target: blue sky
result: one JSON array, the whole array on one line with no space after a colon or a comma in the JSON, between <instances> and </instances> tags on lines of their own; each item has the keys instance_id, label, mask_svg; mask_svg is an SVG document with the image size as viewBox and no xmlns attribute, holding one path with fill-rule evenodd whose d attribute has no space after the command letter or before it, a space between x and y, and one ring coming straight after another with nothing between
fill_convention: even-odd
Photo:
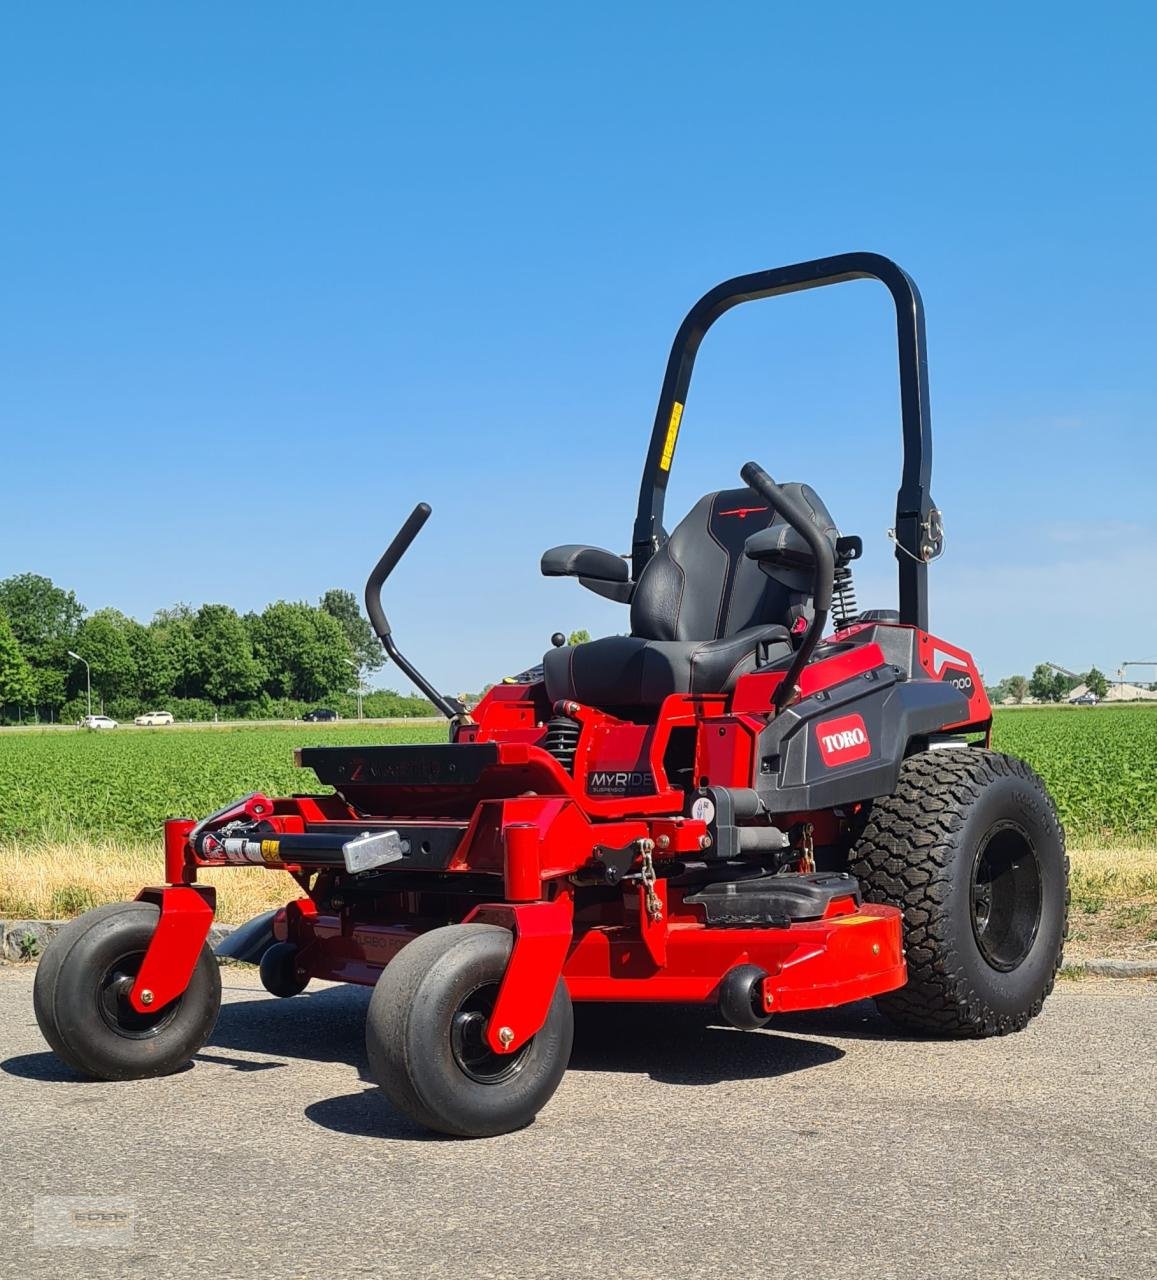
<instances>
[{"instance_id":1,"label":"blue sky","mask_svg":"<svg viewBox=\"0 0 1157 1280\"><path fill-rule=\"evenodd\" d=\"M917 278L927 306L935 451L933 492L945 515L949 548L931 578L933 631L974 651L990 679L1051 659L1077 669L1157 656L1157 444L1154 19L1146 5L394 4L28 5L6 11L0 48L0 424L3 430L0 576L30 569L143 619L173 601L225 601L243 610L359 583L415 500L430 500L435 514L388 588L388 609L402 648L444 686L468 689L536 660L554 629L625 630L621 609L571 584L538 577L540 551L568 540L627 550L641 464L670 337L693 299L725 276L855 248L890 254ZM779 479L812 482L845 530L865 536L860 603L894 604L895 569L888 540L900 467L894 341L887 293L866 282L741 308L718 323L700 352L666 509L674 517L754 456Z\"/></svg>"}]
</instances>

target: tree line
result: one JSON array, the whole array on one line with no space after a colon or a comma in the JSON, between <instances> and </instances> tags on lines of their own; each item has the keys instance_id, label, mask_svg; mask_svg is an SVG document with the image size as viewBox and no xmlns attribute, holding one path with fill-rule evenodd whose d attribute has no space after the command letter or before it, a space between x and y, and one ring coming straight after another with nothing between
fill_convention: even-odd
<instances>
[{"instance_id":1,"label":"tree line","mask_svg":"<svg viewBox=\"0 0 1157 1280\"><path fill-rule=\"evenodd\" d=\"M1009 699L1018 704L1030 696L1038 702L1055 703L1063 701L1078 687L1082 684L1100 700L1109 692L1109 679L1094 666L1082 676L1069 675L1045 663L1041 663L1035 667L1031 677L1014 675L1003 680L996 686L988 690L990 699L995 704Z\"/></svg>"},{"instance_id":2,"label":"tree line","mask_svg":"<svg viewBox=\"0 0 1157 1280\"><path fill-rule=\"evenodd\" d=\"M357 682L384 664L384 655L352 591L329 589L316 604L280 601L243 615L225 604L179 605L158 611L146 625L110 607L89 613L72 592L37 574L24 573L0 581L0 721L75 721L87 712L86 661L91 675L93 709L123 720L151 709L169 710L179 719L295 717L320 702L345 715L355 714ZM432 714L433 706L423 698L381 689L364 695L365 715L410 716Z\"/></svg>"}]
</instances>

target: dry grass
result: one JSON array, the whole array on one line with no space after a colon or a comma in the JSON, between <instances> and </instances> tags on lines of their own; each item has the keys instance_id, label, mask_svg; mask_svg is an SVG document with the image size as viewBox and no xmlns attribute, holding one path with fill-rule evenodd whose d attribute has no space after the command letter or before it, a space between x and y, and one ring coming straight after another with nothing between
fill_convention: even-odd
<instances>
[{"instance_id":1,"label":"dry grass","mask_svg":"<svg viewBox=\"0 0 1157 1280\"><path fill-rule=\"evenodd\" d=\"M1066 959L1076 963L1094 957L1153 959L1157 954L1157 845L1151 842L1130 847L1092 848L1077 847L1071 850L1071 907Z\"/></svg>"},{"instance_id":2,"label":"dry grass","mask_svg":"<svg viewBox=\"0 0 1157 1280\"><path fill-rule=\"evenodd\" d=\"M1097 901L1116 902L1128 899L1152 897L1157 903L1157 843L1149 842L1132 846L1086 847L1078 844L1070 849L1072 894L1074 907L1086 905L1096 908Z\"/></svg>"},{"instance_id":3,"label":"dry grass","mask_svg":"<svg viewBox=\"0 0 1157 1280\"><path fill-rule=\"evenodd\" d=\"M159 841L124 842L79 838L67 841L6 842L0 850L0 917L11 919L52 919L73 917L95 906L134 898L143 886L164 883L163 853ZM218 887L217 917L221 922L238 923L298 895L298 888L286 874L255 867L203 871L199 879Z\"/></svg>"},{"instance_id":4,"label":"dry grass","mask_svg":"<svg viewBox=\"0 0 1157 1280\"><path fill-rule=\"evenodd\" d=\"M66 918L105 903L133 898L142 886L163 882L163 858L159 841L123 842L78 837L70 840L52 839L6 843L0 850L0 917L11 919ZM1125 927L1129 933L1157 932L1157 843L1132 846L1072 848L1072 918L1074 933L1087 932L1095 919L1106 928ZM218 886L218 919L238 923L298 895L296 887L288 876L257 867L202 872L204 881Z\"/></svg>"}]
</instances>

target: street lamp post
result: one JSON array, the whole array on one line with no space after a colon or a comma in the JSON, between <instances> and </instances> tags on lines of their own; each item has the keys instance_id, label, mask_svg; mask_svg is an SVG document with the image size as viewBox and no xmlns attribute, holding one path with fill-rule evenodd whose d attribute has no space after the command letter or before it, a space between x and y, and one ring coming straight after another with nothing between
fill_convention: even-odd
<instances>
[{"instance_id":1,"label":"street lamp post","mask_svg":"<svg viewBox=\"0 0 1157 1280\"><path fill-rule=\"evenodd\" d=\"M363 694L361 668L359 664L348 658L343 660L349 665L355 669L356 677L356 685L357 717L359 721L363 719L363 705L362 698Z\"/></svg>"},{"instance_id":2,"label":"street lamp post","mask_svg":"<svg viewBox=\"0 0 1157 1280\"><path fill-rule=\"evenodd\" d=\"M90 718L92 714L91 691L91 672L89 663L78 654L72 651L67 651L70 657L84 664L86 668L87 714Z\"/></svg>"}]
</instances>

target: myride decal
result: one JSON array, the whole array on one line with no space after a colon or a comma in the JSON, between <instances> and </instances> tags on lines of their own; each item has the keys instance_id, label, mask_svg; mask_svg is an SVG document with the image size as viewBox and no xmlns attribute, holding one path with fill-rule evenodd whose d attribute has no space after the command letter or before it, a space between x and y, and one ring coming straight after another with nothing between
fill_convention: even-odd
<instances>
[{"instance_id":1,"label":"myride decal","mask_svg":"<svg viewBox=\"0 0 1157 1280\"><path fill-rule=\"evenodd\" d=\"M654 777L649 771L629 770L600 770L589 773L587 781L587 790L589 795L632 796L652 793L654 789Z\"/></svg>"},{"instance_id":2,"label":"myride decal","mask_svg":"<svg viewBox=\"0 0 1157 1280\"><path fill-rule=\"evenodd\" d=\"M870 756L872 748L863 718L858 713L832 719L817 724L815 730L818 745L824 765L829 768L840 766Z\"/></svg>"}]
</instances>

